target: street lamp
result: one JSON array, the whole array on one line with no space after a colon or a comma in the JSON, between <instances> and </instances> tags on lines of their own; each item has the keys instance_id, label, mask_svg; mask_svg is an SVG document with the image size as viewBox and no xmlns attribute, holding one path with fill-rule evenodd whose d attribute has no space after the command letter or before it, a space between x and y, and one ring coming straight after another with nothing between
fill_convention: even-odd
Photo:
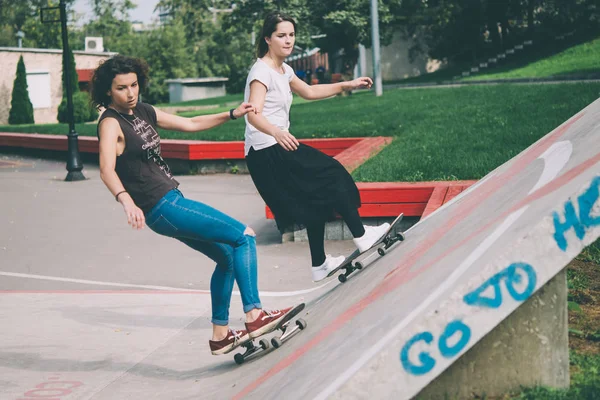
<instances>
[{"instance_id":1,"label":"street lamp","mask_svg":"<svg viewBox=\"0 0 600 400\"><path fill-rule=\"evenodd\" d=\"M78 181L86 179L82 172L83 166L80 157L78 146L78 135L75 130L74 119L74 111L72 95L73 91L71 83L71 60L67 55L69 52L66 7L65 0L60 0L58 7L48 7L40 9L40 15L42 23L48 23L61 22L63 50L63 68L65 68L65 80L67 100L67 118L69 125L68 142L67 169L68 173L64 181ZM57 10L60 15L57 16Z\"/></svg>"},{"instance_id":2,"label":"street lamp","mask_svg":"<svg viewBox=\"0 0 600 400\"><path fill-rule=\"evenodd\" d=\"M376 96L381 96L383 91L382 88L381 63L380 60L380 46L379 27L378 4L378 0L371 0L371 17L372 39L373 63L373 69L375 89Z\"/></svg>"},{"instance_id":3,"label":"street lamp","mask_svg":"<svg viewBox=\"0 0 600 400\"><path fill-rule=\"evenodd\" d=\"M25 36L24 31L23 33L20 29L16 34L15 36L17 37L18 41L18 48L22 48L22 40Z\"/></svg>"}]
</instances>

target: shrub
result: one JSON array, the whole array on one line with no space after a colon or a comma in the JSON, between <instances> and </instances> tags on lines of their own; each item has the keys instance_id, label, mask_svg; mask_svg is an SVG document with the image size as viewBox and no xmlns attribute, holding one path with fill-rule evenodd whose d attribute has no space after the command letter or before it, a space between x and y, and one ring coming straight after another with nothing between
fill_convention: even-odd
<instances>
[{"instance_id":1,"label":"shrub","mask_svg":"<svg viewBox=\"0 0 600 400\"><path fill-rule=\"evenodd\" d=\"M98 117L98 111L91 106L89 96L87 92L77 92L73 94L73 107L74 123L82 123L96 120ZM60 123L68 123L67 108L67 101L64 96L58 108L58 119Z\"/></svg>"},{"instance_id":2,"label":"shrub","mask_svg":"<svg viewBox=\"0 0 600 400\"><path fill-rule=\"evenodd\" d=\"M12 93L11 107L9 115L9 124L30 124L34 123L33 108L29 96L26 75L26 71L22 55L19 59L17 66L17 71Z\"/></svg>"}]
</instances>

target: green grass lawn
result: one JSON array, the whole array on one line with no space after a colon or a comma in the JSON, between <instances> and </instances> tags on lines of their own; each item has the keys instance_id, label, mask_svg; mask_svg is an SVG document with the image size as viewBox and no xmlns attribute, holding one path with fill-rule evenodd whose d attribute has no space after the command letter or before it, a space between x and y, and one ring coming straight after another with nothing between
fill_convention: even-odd
<instances>
[{"instance_id":1,"label":"green grass lawn","mask_svg":"<svg viewBox=\"0 0 600 400\"><path fill-rule=\"evenodd\" d=\"M599 97L600 83L587 84L530 85L504 85L446 88L399 90L387 90L382 97L375 97L372 91L315 102L306 102L292 106L291 117L291 132L299 138L332 137L392 136L396 139L375 157L369 160L352 174L359 181L410 181L464 179L478 179L523 150ZM242 119L229 122L209 131L190 134L162 131L162 138L213 140L243 140L244 123ZM0 131L11 131L66 134L67 125L30 125L26 126L0 126ZM77 131L83 135L96 135L95 124L77 125Z\"/></svg>"},{"instance_id":2,"label":"green grass lawn","mask_svg":"<svg viewBox=\"0 0 600 400\"><path fill-rule=\"evenodd\" d=\"M581 75L594 73L600 75L600 38L570 48L560 53L516 69L500 68L488 74L479 74L463 79L464 81L477 80L522 78L545 78L555 76Z\"/></svg>"}]
</instances>

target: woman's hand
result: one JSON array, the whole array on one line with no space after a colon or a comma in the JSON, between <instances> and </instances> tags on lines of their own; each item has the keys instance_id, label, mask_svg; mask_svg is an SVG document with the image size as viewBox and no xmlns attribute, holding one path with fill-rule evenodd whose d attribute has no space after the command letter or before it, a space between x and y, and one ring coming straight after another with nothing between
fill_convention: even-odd
<instances>
[{"instance_id":1,"label":"woman's hand","mask_svg":"<svg viewBox=\"0 0 600 400\"><path fill-rule=\"evenodd\" d=\"M233 111L233 114L236 119L239 118L243 117L245 115L250 112L255 112L256 114L256 109L252 104L244 102Z\"/></svg>"},{"instance_id":2,"label":"woman's hand","mask_svg":"<svg viewBox=\"0 0 600 400\"><path fill-rule=\"evenodd\" d=\"M349 84L349 90L366 88L371 88L371 87L373 83L372 79L368 77L360 77L358 78L348 82Z\"/></svg>"},{"instance_id":3,"label":"woman's hand","mask_svg":"<svg viewBox=\"0 0 600 400\"><path fill-rule=\"evenodd\" d=\"M145 224L145 217L143 212L140 208L136 206L133 200L128 193L124 193L119 196L119 201L123 206L123 208L127 217L128 224L132 226L133 229L139 230L143 228Z\"/></svg>"},{"instance_id":4,"label":"woman's hand","mask_svg":"<svg viewBox=\"0 0 600 400\"><path fill-rule=\"evenodd\" d=\"M290 151L294 151L298 148L299 144L298 140L290 133L286 131L280 130L274 137L279 145L281 145L285 150Z\"/></svg>"}]
</instances>

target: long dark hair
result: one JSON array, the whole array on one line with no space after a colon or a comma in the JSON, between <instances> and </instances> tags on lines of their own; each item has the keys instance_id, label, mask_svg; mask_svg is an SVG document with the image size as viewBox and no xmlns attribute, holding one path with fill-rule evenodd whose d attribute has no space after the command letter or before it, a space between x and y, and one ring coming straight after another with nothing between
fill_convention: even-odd
<instances>
[{"instance_id":1,"label":"long dark hair","mask_svg":"<svg viewBox=\"0 0 600 400\"><path fill-rule=\"evenodd\" d=\"M111 97L106 93L110 91L114 77L119 74L136 73L140 89L140 93L145 90L148 82L148 76L149 68L147 63L142 59L120 55L116 55L100 64L94 71L91 81L91 100L93 105L98 108L103 107L107 108L111 102Z\"/></svg>"},{"instance_id":2,"label":"long dark hair","mask_svg":"<svg viewBox=\"0 0 600 400\"><path fill-rule=\"evenodd\" d=\"M294 27L294 31L296 31L296 24L295 20L291 17L279 11L272 11L266 15L257 45L257 54L258 58L262 58L269 51L268 45L265 38L270 37L276 31L278 23L285 22L290 22Z\"/></svg>"}]
</instances>

